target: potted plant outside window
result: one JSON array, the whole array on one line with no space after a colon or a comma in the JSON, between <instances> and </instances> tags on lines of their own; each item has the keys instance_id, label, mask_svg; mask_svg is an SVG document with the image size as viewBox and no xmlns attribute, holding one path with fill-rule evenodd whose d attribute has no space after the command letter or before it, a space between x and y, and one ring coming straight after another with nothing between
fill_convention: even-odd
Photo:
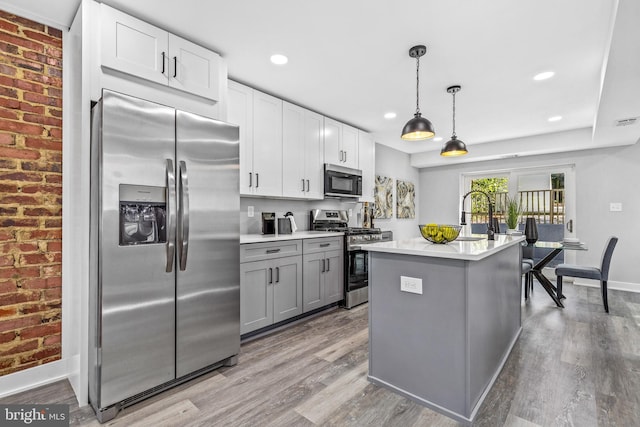
<instances>
[{"instance_id":1,"label":"potted plant outside window","mask_svg":"<svg viewBox=\"0 0 640 427\"><path fill-rule=\"evenodd\" d=\"M522 207L517 198L515 197L507 197L505 204L505 221L508 229L506 234L512 234L517 228L520 216L522 213Z\"/></svg>"}]
</instances>

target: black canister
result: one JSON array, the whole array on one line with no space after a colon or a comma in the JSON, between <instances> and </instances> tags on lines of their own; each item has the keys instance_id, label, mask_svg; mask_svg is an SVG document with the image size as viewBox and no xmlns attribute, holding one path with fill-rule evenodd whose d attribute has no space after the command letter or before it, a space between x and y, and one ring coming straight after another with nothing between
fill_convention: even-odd
<instances>
[{"instance_id":1,"label":"black canister","mask_svg":"<svg viewBox=\"0 0 640 427\"><path fill-rule=\"evenodd\" d=\"M274 212L262 212L262 234L276 234L276 220Z\"/></svg>"}]
</instances>

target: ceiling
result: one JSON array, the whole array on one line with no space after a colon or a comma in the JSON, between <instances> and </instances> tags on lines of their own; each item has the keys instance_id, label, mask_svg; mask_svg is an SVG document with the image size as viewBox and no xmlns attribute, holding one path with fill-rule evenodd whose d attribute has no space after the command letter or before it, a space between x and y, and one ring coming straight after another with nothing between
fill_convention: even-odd
<instances>
[{"instance_id":1,"label":"ceiling","mask_svg":"<svg viewBox=\"0 0 640 427\"><path fill-rule=\"evenodd\" d=\"M373 133L377 142L411 154L414 166L423 167L504 157L636 143L640 135L640 123L618 128L615 121L640 116L640 27L640 3L636 0L494 0L481 2L470 0L322 1L279 0L211 1L181 0L103 0L108 4L216 51L226 59L230 78ZM0 0L0 7L57 27L68 27L81 0L57 0L55 7L37 0ZM416 63L407 52L415 44L426 44L427 52L420 62L420 110L433 124L442 141L403 142L399 136L404 123L414 115L416 98ZM441 158L438 150L452 134L452 96L445 91L451 85L463 86L456 96L456 134L467 144L470 154L459 158ZM286 66L274 66L268 59L273 53L283 53L290 59ZM534 82L533 76L544 71L555 71L554 78ZM382 116L387 112L395 112L398 117L389 121ZM562 116L562 121L548 122L550 116Z\"/></svg>"}]
</instances>

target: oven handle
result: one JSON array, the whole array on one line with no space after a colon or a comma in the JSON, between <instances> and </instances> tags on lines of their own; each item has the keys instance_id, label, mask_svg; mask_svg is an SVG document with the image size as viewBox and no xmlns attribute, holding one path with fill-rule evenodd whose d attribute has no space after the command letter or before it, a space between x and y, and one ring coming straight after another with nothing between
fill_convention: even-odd
<instances>
[{"instance_id":1,"label":"oven handle","mask_svg":"<svg viewBox=\"0 0 640 427\"><path fill-rule=\"evenodd\" d=\"M362 250L361 246L351 246L347 248L348 253L349 252L356 251L360 251Z\"/></svg>"}]
</instances>

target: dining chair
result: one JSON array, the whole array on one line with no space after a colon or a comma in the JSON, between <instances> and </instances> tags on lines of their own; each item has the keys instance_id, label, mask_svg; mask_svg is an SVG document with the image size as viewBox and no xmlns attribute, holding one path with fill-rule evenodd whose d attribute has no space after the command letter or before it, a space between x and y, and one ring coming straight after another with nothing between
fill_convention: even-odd
<instances>
[{"instance_id":1,"label":"dining chair","mask_svg":"<svg viewBox=\"0 0 640 427\"><path fill-rule=\"evenodd\" d=\"M557 295L562 295L562 281L565 276L598 280L600 281L603 304L606 313L609 313L607 291L607 283L610 264L613 252L618 240L616 236L611 236L608 241L603 252L600 268L596 267L585 266L569 264L559 264L554 271L557 276Z\"/></svg>"},{"instance_id":2,"label":"dining chair","mask_svg":"<svg viewBox=\"0 0 640 427\"><path fill-rule=\"evenodd\" d=\"M532 273L533 263L530 263L525 259L523 257L521 265L521 274L524 278L524 282L525 300L527 300L529 296L530 291L532 288L533 277Z\"/></svg>"},{"instance_id":3,"label":"dining chair","mask_svg":"<svg viewBox=\"0 0 640 427\"><path fill-rule=\"evenodd\" d=\"M526 244L521 245L522 257L522 273L524 276L526 272L525 281L525 300L528 299L529 294L533 291L533 275L532 270L535 264L534 257L533 247ZM529 265L529 268L525 267L525 263Z\"/></svg>"}]
</instances>

